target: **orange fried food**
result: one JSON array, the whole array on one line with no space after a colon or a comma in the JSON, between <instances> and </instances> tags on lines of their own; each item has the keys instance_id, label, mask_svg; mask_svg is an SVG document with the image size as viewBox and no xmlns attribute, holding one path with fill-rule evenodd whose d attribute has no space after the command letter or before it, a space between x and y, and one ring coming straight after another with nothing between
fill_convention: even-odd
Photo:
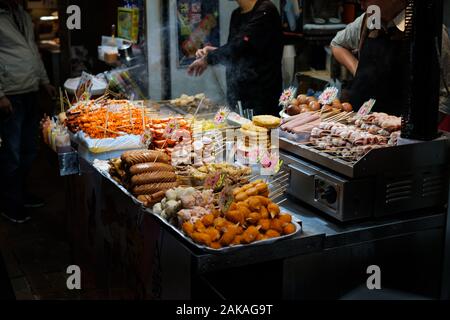
<instances>
[{"instance_id":1,"label":"orange fried food","mask_svg":"<svg viewBox=\"0 0 450 320\"><path fill-rule=\"evenodd\" d=\"M225 216L227 220L231 221L233 223L245 224L245 217L243 212L239 210L233 210L235 211L231 211L227 212Z\"/></svg>"},{"instance_id":2,"label":"orange fried food","mask_svg":"<svg viewBox=\"0 0 450 320\"><path fill-rule=\"evenodd\" d=\"M195 231L200 232L204 232L206 228L203 223L199 220L197 220L194 225Z\"/></svg>"},{"instance_id":3,"label":"orange fried food","mask_svg":"<svg viewBox=\"0 0 450 320\"><path fill-rule=\"evenodd\" d=\"M183 229L184 233L191 237L192 234L194 233L195 229L193 224L189 222L184 222L182 226L182 231Z\"/></svg>"},{"instance_id":4,"label":"orange fried food","mask_svg":"<svg viewBox=\"0 0 450 320\"><path fill-rule=\"evenodd\" d=\"M259 226L261 226L261 230L264 231L268 231L270 228L271 223L270 219L260 219L259 222Z\"/></svg>"},{"instance_id":5,"label":"orange fried food","mask_svg":"<svg viewBox=\"0 0 450 320\"><path fill-rule=\"evenodd\" d=\"M222 245L218 242L212 242L210 246L212 249L218 250L222 248Z\"/></svg>"},{"instance_id":6,"label":"orange fried food","mask_svg":"<svg viewBox=\"0 0 450 320\"><path fill-rule=\"evenodd\" d=\"M194 232L192 235L192 238L196 243L210 247L208 246L210 246L212 242L210 236L207 234L198 232Z\"/></svg>"},{"instance_id":7,"label":"orange fried food","mask_svg":"<svg viewBox=\"0 0 450 320\"><path fill-rule=\"evenodd\" d=\"M235 200L239 202L244 201L248 199L248 196L246 192L240 192L242 193L238 193L235 197Z\"/></svg>"},{"instance_id":8,"label":"orange fried food","mask_svg":"<svg viewBox=\"0 0 450 320\"><path fill-rule=\"evenodd\" d=\"M265 236L263 234L259 233L258 234L256 240L256 241L260 241L265 240Z\"/></svg>"},{"instance_id":9,"label":"orange fried food","mask_svg":"<svg viewBox=\"0 0 450 320\"><path fill-rule=\"evenodd\" d=\"M292 216L288 214L283 214L279 216L279 219L286 224L288 224L292 222Z\"/></svg>"},{"instance_id":10,"label":"orange fried food","mask_svg":"<svg viewBox=\"0 0 450 320\"><path fill-rule=\"evenodd\" d=\"M247 223L255 225L258 224L258 223L261 218L261 217L260 213L256 212L252 212L248 217L247 220L246 218Z\"/></svg>"},{"instance_id":11,"label":"orange fried food","mask_svg":"<svg viewBox=\"0 0 450 320\"><path fill-rule=\"evenodd\" d=\"M292 234L296 232L296 228L294 224L290 223L286 225L283 229L283 233L284 235L288 235Z\"/></svg>"},{"instance_id":12,"label":"orange fried food","mask_svg":"<svg viewBox=\"0 0 450 320\"><path fill-rule=\"evenodd\" d=\"M212 241L214 242L219 240L221 235L219 231L216 229L212 227L205 229L204 233L209 235Z\"/></svg>"},{"instance_id":13,"label":"orange fried food","mask_svg":"<svg viewBox=\"0 0 450 320\"><path fill-rule=\"evenodd\" d=\"M246 191L247 196L249 197L253 196L257 196L259 194L258 189L257 189L254 187L251 188L247 190Z\"/></svg>"},{"instance_id":14,"label":"orange fried food","mask_svg":"<svg viewBox=\"0 0 450 320\"><path fill-rule=\"evenodd\" d=\"M276 238L281 236L282 235L278 232L274 230L268 230L265 235L270 239L272 238Z\"/></svg>"},{"instance_id":15,"label":"orange fried food","mask_svg":"<svg viewBox=\"0 0 450 320\"><path fill-rule=\"evenodd\" d=\"M262 204L259 198L255 196L253 197L248 198L248 205L249 209L255 211L259 211L261 208Z\"/></svg>"},{"instance_id":16,"label":"orange fried food","mask_svg":"<svg viewBox=\"0 0 450 320\"><path fill-rule=\"evenodd\" d=\"M273 203L270 203L267 208L272 218L272 219L276 217L280 214L280 210L279 206Z\"/></svg>"},{"instance_id":17,"label":"orange fried food","mask_svg":"<svg viewBox=\"0 0 450 320\"><path fill-rule=\"evenodd\" d=\"M256 190L257 188L258 194L262 194L268 191L268 185L265 183L259 183L255 185Z\"/></svg>"},{"instance_id":18,"label":"orange fried food","mask_svg":"<svg viewBox=\"0 0 450 320\"><path fill-rule=\"evenodd\" d=\"M220 244L223 246L229 246L233 241L236 236L236 230L232 228L231 228L223 234L220 240Z\"/></svg>"},{"instance_id":19,"label":"orange fried food","mask_svg":"<svg viewBox=\"0 0 450 320\"><path fill-rule=\"evenodd\" d=\"M277 219L274 219L270 221L270 229L274 230L280 233L284 232L283 231L283 224L284 224L281 220Z\"/></svg>"},{"instance_id":20,"label":"orange fried food","mask_svg":"<svg viewBox=\"0 0 450 320\"><path fill-rule=\"evenodd\" d=\"M266 207L271 203L270 199L264 196L256 196L259 200L262 205Z\"/></svg>"},{"instance_id":21,"label":"orange fried food","mask_svg":"<svg viewBox=\"0 0 450 320\"><path fill-rule=\"evenodd\" d=\"M237 210L237 203L235 202L233 202L230 206L229 210L232 211L233 210Z\"/></svg>"},{"instance_id":22,"label":"orange fried food","mask_svg":"<svg viewBox=\"0 0 450 320\"><path fill-rule=\"evenodd\" d=\"M243 233L242 238L243 243L248 244L252 243L253 242L257 239L259 232L258 228L254 226L251 226Z\"/></svg>"},{"instance_id":23,"label":"orange fried food","mask_svg":"<svg viewBox=\"0 0 450 320\"><path fill-rule=\"evenodd\" d=\"M237 204L238 210L239 211L243 214L244 218L244 220L249 216L252 211L249 208L245 202L241 202Z\"/></svg>"},{"instance_id":24,"label":"orange fried food","mask_svg":"<svg viewBox=\"0 0 450 320\"><path fill-rule=\"evenodd\" d=\"M231 245L238 245L242 244L242 237L241 235L237 235L233 240L231 243Z\"/></svg>"},{"instance_id":25,"label":"orange fried food","mask_svg":"<svg viewBox=\"0 0 450 320\"><path fill-rule=\"evenodd\" d=\"M214 220L214 225L217 230L220 230L225 227L227 223L226 219L222 218L223 217L219 217Z\"/></svg>"},{"instance_id":26,"label":"orange fried food","mask_svg":"<svg viewBox=\"0 0 450 320\"><path fill-rule=\"evenodd\" d=\"M209 227L213 225L214 224L214 220L215 218L214 214L208 214L203 217L201 221L205 227Z\"/></svg>"},{"instance_id":27,"label":"orange fried food","mask_svg":"<svg viewBox=\"0 0 450 320\"><path fill-rule=\"evenodd\" d=\"M266 207L262 206L259 212L260 214L262 219L268 219L269 217L269 212Z\"/></svg>"}]
</instances>

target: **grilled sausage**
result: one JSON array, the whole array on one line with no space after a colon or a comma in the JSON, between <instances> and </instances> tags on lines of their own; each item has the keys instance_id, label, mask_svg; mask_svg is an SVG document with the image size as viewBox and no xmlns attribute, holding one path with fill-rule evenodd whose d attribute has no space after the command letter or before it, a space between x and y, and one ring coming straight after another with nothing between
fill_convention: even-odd
<instances>
[{"instance_id":1,"label":"grilled sausage","mask_svg":"<svg viewBox=\"0 0 450 320\"><path fill-rule=\"evenodd\" d=\"M156 162L165 163L169 163L169 157L164 153L156 151L144 150L140 150L138 151L132 151L126 152L121 156L121 160L129 166L132 166L141 163Z\"/></svg>"},{"instance_id":2,"label":"grilled sausage","mask_svg":"<svg viewBox=\"0 0 450 320\"><path fill-rule=\"evenodd\" d=\"M133 189L133 193L138 196L143 195L151 195L158 192L162 191L166 191L170 189L175 188L179 185L178 184L177 182L170 182L166 183L159 183L143 185L134 187Z\"/></svg>"},{"instance_id":3,"label":"grilled sausage","mask_svg":"<svg viewBox=\"0 0 450 320\"><path fill-rule=\"evenodd\" d=\"M143 163L134 165L129 169L130 173L132 176L146 173L155 172L173 172L174 170L172 166L168 164L156 162L156 163L150 162L152 163Z\"/></svg>"},{"instance_id":4,"label":"grilled sausage","mask_svg":"<svg viewBox=\"0 0 450 320\"><path fill-rule=\"evenodd\" d=\"M142 174L136 175L131 178L131 183L133 186L137 186L149 184L158 183L175 182L177 181L177 177L175 173L173 172L148 172Z\"/></svg>"}]
</instances>

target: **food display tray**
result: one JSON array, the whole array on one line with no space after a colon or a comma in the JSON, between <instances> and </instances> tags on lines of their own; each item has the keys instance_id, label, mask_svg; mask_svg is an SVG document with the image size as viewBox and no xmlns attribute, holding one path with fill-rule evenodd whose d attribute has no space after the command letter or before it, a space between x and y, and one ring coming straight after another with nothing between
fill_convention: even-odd
<instances>
[{"instance_id":1,"label":"food display tray","mask_svg":"<svg viewBox=\"0 0 450 320\"><path fill-rule=\"evenodd\" d=\"M98 172L116 186L127 195L131 198L134 203L142 207L144 211L160 220L164 224L192 246L200 250L205 252L218 254L222 254L245 248L255 246L259 246L268 245L272 243L280 241L293 237L298 234L302 232L302 221L295 221L294 215L292 223L296 226L296 231L292 234L283 236L276 238L254 242L254 243L243 245L230 246L225 248L219 249L213 249L206 246L195 243L191 238L187 236L179 229L175 226L171 224L165 219L159 215L155 214L151 209L143 206L142 202L138 201L129 191L112 178L109 172L109 168L106 168L110 165L105 161L95 161L94 166Z\"/></svg>"}]
</instances>

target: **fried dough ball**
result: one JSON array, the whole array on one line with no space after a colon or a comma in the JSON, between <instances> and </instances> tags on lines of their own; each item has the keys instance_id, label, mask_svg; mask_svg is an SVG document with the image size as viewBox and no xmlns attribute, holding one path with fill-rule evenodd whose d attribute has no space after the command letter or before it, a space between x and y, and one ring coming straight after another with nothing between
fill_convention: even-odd
<instances>
[{"instance_id":1,"label":"fried dough ball","mask_svg":"<svg viewBox=\"0 0 450 320\"><path fill-rule=\"evenodd\" d=\"M259 233L258 234L256 240L256 241L260 241L265 240L265 236L263 234Z\"/></svg>"},{"instance_id":2,"label":"fried dough ball","mask_svg":"<svg viewBox=\"0 0 450 320\"><path fill-rule=\"evenodd\" d=\"M257 188L258 194L266 193L264 192L268 191L268 185L265 183L260 183L255 186L256 190Z\"/></svg>"},{"instance_id":3,"label":"fried dough ball","mask_svg":"<svg viewBox=\"0 0 450 320\"><path fill-rule=\"evenodd\" d=\"M214 225L217 230L220 230L225 227L227 223L226 219L222 218L223 217L219 217L214 220Z\"/></svg>"},{"instance_id":4,"label":"fried dough ball","mask_svg":"<svg viewBox=\"0 0 450 320\"><path fill-rule=\"evenodd\" d=\"M251 226L243 233L242 238L243 243L248 244L252 243L252 242L256 241L259 232L258 228L254 226Z\"/></svg>"},{"instance_id":5,"label":"fried dough ball","mask_svg":"<svg viewBox=\"0 0 450 320\"><path fill-rule=\"evenodd\" d=\"M231 245L240 245L242 241L242 237L241 235L237 235L232 242Z\"/></svg>"},{"instance_id":6,"label":"fried dough ball","mask_svg":"<svg viewBox=\"0 0 450 320\"><path fill-rule=\"evenodd\" d=\"M259 212L261 216L262 219L268 219L269 217L269 212L265 206L262 206Z\"/></svg>"},{"instance_id":7,"label":"fried dough ball","mask_svg":"<svg viewBox=\"0 0 450 320\"><path fill-rule=\"evenodd\" d=\"M270 194L269 190L266 191L266 192L259 194L262 196L268 198Z\"/></svg>"},{"instance_id":8,"label":"fried dough ball","mask_svg":"<svg viewBox=\"0 0 450 320\"><path fill-rule=\"evenodd\" d=\"M258 189L257 189L254 187L251 188L246 191L247 196L249 197L253 196L257 196L259 194Z\"/></svg>"},{"instance_id":9,"label":"fried dough ball","mask_svg":"<svg viewBox=\"0 0 450 320\"><path fill-rule=\"evenodd\" d=\"M233 210L235 211L231 211L227 212L225 216L227 220L231 221L233 223L245 224L245 217L243 212L239 210Z\"/></svg>"},{"instance_id":10,"label":"fried dough ball","mask_svg":"<svg viewBox=\"0 0 450 320\"><path fill-rule=\"evenodd\" d=\"M283 229L283 234L288 235L292 234L296 232L296 228L294 224L290 223L286 225Z\"/></svg>"},{"instance_id":11,"label":"fried dough ball","mask_svg":"<svg viewBox=\"0 0 450 320\"><path fill-rule=\"evenodd\" d=\"M283 231L283 225L284 223L280 220L278 219L274 219L270 221L270 229L273 230L278 231L276 232L282 233Z\"/></svg>"},{"instance_id":12,"label":"fried dough ball","mask_svg":"<svg viewBox=\"0 0 450 320\"><path fill-rule=\"evenodd\" d=\"M270 239L272 238L276 238L281 236L282 235L278 232L274 230L268 230L265 235Z\"/></svg>"},{"instance_id":13,"label":"fried dough ball","mask_svg":"<svg viewBox=\"0 0 450 320\"><path fill-rule=\"evenodd\" d=\"M208 247L210 246L212 242L210 236L207 234L198 232L194 232L192 235L192 238L196 243L208 246Z\"/></svg>"},{"instance_id":14,"label":"fried dough ball","mask_svg":"<svg viewBox=\"0 0 450 320\"><path fill-rule=\"evenodd\" d=\"M252 211L249 208L244 202L242 202L237 204L238 210L239 211L243 214L244 218L244 220L250 215Z\"/></svg>"},{"instance_id":15,"label":"fried dough ball","mask_svg":"<svg viewBox=\"0 0 450 320\"><path fill-rule=\"evenodd\" d=\"M209 227L213 225L214 223L215 218L214 214L209 214L205 216L204 216L201 221L205 227Z\"/></svg>"},{"instance_id":16,"label":"fried dough ball","mask_svg":"<svg viewBox=\"0 0 450 320\"><path fill-rule=\"evenodd\" d=\"M210 247L213 249L218 250L222 248L222 245L218 242L212 242Z\"/></svg>"},{"instance_id":17,"label":"fried dough ball","mask_svg":"<svg viewBox=\"0 0 450 320\"><path fill-rule=\"evenodd\" d=\"M269 219L260 219L258 223L261 228L262 231L266 231L270 230L271 222Z\"/></svg>"},{"instance_id":18,"label":"fried dough ball","mask_svg":"<svg viewBox=\"0 0 450 320\"><path fill-rule=\"evenodd\" d=\"M206 228L203 223L199 220L197 220L194 225L195 231L200 232L204 232Z\"/></svg>"},{"instance_id":19,"label":"fried dough ball","mask_svg":"<svg viewBox=\"0 0 450 320\"><path fill-rule=\"evenodd\" d=\"M232 210L237 210L237 203L235 202L233 202L230 206L229 210L231 211Z\"/></svg>"},{"instance_id":20,"label":"fried dough ball","mask_svg":"<svg viewBox=\"0 0 450 320\"><path fill-rule=\"evenodd\" d=\"M204 233L209 235L212 241L214 242L219 240L221 235L219 231L216 229L212 227L208 228L207 228Z\"/></svg>"},{"instance_id":21,"label":"fried dough ball","mask_svg":"<svg viewBox=\"0 0 450 320\"><path fill-rule=\"evenodd\" d=\"M246 201L248 201L248 205L251 210L258 211L261 209L262 204L259 198L254 196L255 197L251 197Z\"/></svg>"},{"instance_id":22,"label":"fried dough ball","mask_svg":"<svg viewBox=\"0 0 450 320\"><path fill-rule=\"evenodd\" d=\"M280 219L283 223L288 224L292 222L292 216L288 214L283 214L279 216L279 221Z\"/></svg>"},{"instance_id":23,"label":"fried dough ball","mask_svg":"<svg viewBox=\"0 0 450 320\"><path fill-rule=\"evenodd\" d=\"M182 231L183 229L184 233L191 237L195 230L195 228L193 224L189 222L184 222L182 226Z\"/></svg>"},{"instance_id":24,"label":"fried dough ball","mask_svg":"<svg viewBox=\"0 0 450 320\"><path fill-rule=\"evenodd\" d=\"M236 230L236 235L242 235L244 232L245 231L243 227L241 226L237 226L235 230Z\"/></svg>"},{"instance_id":25,"label":"fried dough ball","mask_svg":"<svg viewBox=\"0 0 450 320\"><path fill-rule=\"evenodd\" d=\"M246 192L242 192L240 193L235 196L235 200L239 202L244 201L248 199L248 196Z\"/></svg>"},{"instance_id":26,"label":"fried dough ball","mask_svg":"<svg viewBox=\"0 0 450 320\"><path fill-rule=\"evenodd\" d=\"M223 246L229 246L233 241L236 236L236 229L231 228L225 232L222 236L220 240L220 244Z\"/></svg>"},{"instance_id":27,"label":"fried dough ball","mask_svg":"<svg viewBox=\"0 0 450 320\"><path fill-rule=\"evenodd\" d=\"M267 207L271 202L269 198L262 196L257 196L257 197L262 205Z\"/></svg>"},{"instance_id":28,"label":"fried dough ball","mask_svg":"<svg viewBox=\"0 0 450 320\"><path fill-rule=\"evenodd\" d=\"M252 212L248 217L246 220L249 224L253 224L254 225L258 224L259 220L261 219L261 215L257 212Z\"/></svg>"},{"instance_id":29,"label":"fried dough ball","mask_svg":"<svg viewBox=\"0 0 450 320\"><path fill-rule=\"evenodd\" d=\"M276 217L280 214L280 210L279 206L273 203L270 203L267 208L272 218L272 219Z\"/></svg>"}]
</instances>

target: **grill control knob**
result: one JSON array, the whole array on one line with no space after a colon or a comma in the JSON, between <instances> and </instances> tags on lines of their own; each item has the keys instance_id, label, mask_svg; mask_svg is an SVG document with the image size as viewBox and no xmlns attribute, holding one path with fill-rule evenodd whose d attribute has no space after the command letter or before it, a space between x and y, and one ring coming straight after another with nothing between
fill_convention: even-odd
<instances>
[{"instance_id":1,"label":"grill control knob","mask_svg":"<svg viewBox=\"0 0 450 320\"><path fill-rule=\"evenodd\" d=\"M325 200L330 204L334 204L337 200L337 192L335 188L331 186L328 186L323 192L321 196L322 199Z\"/></svg>"}]
</instances>

